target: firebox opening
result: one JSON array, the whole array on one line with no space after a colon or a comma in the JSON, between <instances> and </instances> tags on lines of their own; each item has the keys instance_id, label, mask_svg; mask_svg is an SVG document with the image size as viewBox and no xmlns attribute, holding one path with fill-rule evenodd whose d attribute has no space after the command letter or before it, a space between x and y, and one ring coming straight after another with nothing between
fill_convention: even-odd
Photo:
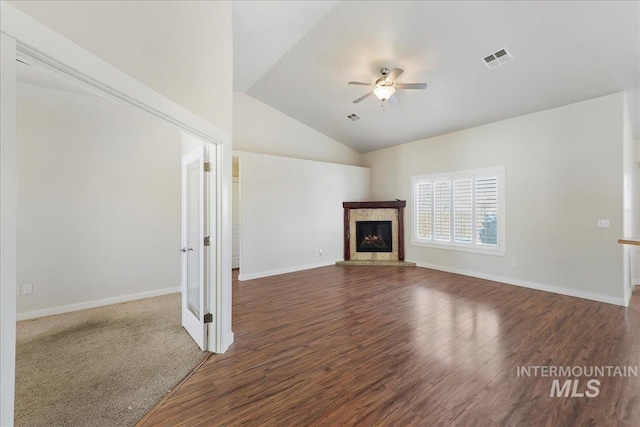
<instances>
[{"instance_id":1,"label":"firebox opening","mask_svg":"<svg viewBox=\"0 0 640 427\"><path fill-rule=\"evenodd\" d=\"M356 250L359 252L392 252L392 221L356 221Z\"/></svg>"}]
</instances>

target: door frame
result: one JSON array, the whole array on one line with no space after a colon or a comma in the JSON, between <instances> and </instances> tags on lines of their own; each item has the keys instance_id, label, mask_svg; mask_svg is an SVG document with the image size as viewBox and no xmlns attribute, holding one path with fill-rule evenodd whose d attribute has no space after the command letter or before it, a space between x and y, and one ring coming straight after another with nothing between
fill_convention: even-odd
<instances>
[{"instance_id":1,"label":"door frame","mask_svg":"<svg viewBox=\"0 0 640 427\"><path fill-rule=\"evenodd\" d=\"M230 208L232 164L231 135L133 78L5 2L0 0L0 42L2 47L0 57L0 106L0 121L1 125L0 156L1 183L0 202L2 211L0 227L0 262L2 266L0 278L0 322L2 355L0 362L0 425L13 425L14 410L15 343L17 268L16 264L17 180L16 95L16 59L27 59L32 65L42 67L84 88L179 130L194 135L206 142L215 153L215 184L210 187L210 219L216 250L211 251L210 264L216 266L216 274L210 276L206 284L210 307L213 311L214 322L208 324L208 351L224 353L232 343L234 338L231 326L231 225Z\"/></svg>"}]
</instances>

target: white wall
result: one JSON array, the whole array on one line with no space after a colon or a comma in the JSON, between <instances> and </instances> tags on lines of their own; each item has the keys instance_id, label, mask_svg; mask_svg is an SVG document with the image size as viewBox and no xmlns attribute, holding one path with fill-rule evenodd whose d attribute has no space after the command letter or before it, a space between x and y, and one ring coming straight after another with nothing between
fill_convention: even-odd
<instances>
[{"instance_id":1,"label":"white wall","mask_svg":"<svg viewBox=\"0 0 640 427\"><path fill-rule=\"evenodd\" d=\"M231 2L222 1L114 2L106 1L10 1L12 5L163 95L217 126L227 133L231 133L233 70Z\"/></svg>"},{"instance_id":2,"label":"white wall","mask_svg":"<svg viewBox=\"0 0 640 427\"><path fill-rule=\"evenodd\" d=\"M240 279L244 280L332 264L343 259L343 214L342 201L369 201L369 170L365 168L244 152L233 152L240 160L240 183L241 222L240 239ZM312 251L322 247L322 255Z\"/></svg>"},{"instance_id":3,"label":"white wall","mask_svg":"<svg viewBox=\"0 0 640 427\"><path fill-rule=\"evenodd\" d=\"M317 131L244 93L234 93L233 120L233 139L234 149L237 150L297 158L358 166L361 165L361 154Z\"/></svg>"},{"instance_id":4,"label":"white wall","mask_svg":"<svg viewBox=\"0 0 640 427\"><path fill-rule=\"evenodd\" d=\"M623 132L622 120L623 94L613 94L608 96L498 122L365 154L362 162L371 168L373 199L408 199L407 224L411 224L412 202L410 188L410 176L502 165L506 165L506 257L494 256L407 245L406 258L425 266L588 298L621 304L624 300L623 269L623 248L617 242L623 232ZM597 219L610 219L611 228L596 228ZM411 228L407 226L405 240L410 242ZM511 259L517 260L517 267L510 267Z\"/></svg>"},{"instance_id":5,"label":"white wall","mask_svg":"<svg viewBox=\"0 0 640 427\"><path fill-rule=\"evenodd\" d=\"M179 132L107 100L24 84L18 84L18 284L33 283L33 294L18 296L18 317L29 317L112 302L123 297L148 296L180 289L180 268L181 196L180 192L181 136Z\"/></svg>"}]
</instances>

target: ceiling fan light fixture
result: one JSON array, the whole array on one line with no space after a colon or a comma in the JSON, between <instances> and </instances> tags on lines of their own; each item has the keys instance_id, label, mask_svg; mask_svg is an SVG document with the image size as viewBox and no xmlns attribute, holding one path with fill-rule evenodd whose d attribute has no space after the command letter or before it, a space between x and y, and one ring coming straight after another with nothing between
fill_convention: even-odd
<instances>
[{"instance_id":1,"label":"ceiling fan light fixture","mask_svg":"<svg viewBox=\"0 0 640 427\"><path fill-rule=\"evenodd\" d=\"M373 90L374 94L378 97L379 100L384 101L389 99L395 92L395 88L392 86L378 86Z\"/></svg>"},{"instance_id":2,"label":"ceiling fan light fixture","mask_svg":"<svg viewBox=\"0 0 640 427\"><path fill-rule=\"evenodd\" d=\"M384 111L384 102L390 100L390 105L397 105L397 100L394 96L397 89L427 89L427 83L396 83L397 78L405 71L399 68L395 68L391 71L387 68L380 69L383 78L378 78L374 83L370 83L353 81L347 83L351 85L360 85L373 87L373 90L360 97L353 101L354 104L359 103L374 94L382 103L383 109Z\"/></svg>"}]
</instances>

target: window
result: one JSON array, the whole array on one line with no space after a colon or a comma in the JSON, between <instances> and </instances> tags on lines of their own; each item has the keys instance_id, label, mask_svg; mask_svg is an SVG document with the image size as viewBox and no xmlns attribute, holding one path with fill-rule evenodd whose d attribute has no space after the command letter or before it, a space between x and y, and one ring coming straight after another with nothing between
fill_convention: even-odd
<instances>
[{"instance_id":1,"label":"window","mask_svg":"<svg viewBox=\"0 0 640 427\"><path fill-rule=\"evenodd\" d=\"M440 174L412 177L413 205L413 227L412 244L439 247L457 250L505 255L504 181L505 166L497 167Z\"/></svg>"}]
</instances>

